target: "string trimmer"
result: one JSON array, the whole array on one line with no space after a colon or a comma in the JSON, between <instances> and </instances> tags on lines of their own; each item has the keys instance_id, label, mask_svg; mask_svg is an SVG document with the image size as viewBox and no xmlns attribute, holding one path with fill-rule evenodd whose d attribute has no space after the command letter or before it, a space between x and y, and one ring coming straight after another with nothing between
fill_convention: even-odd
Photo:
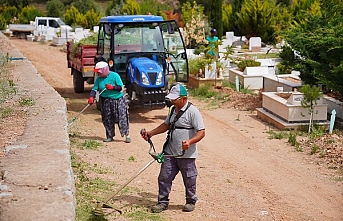
<instances>
[{"instance_id":1,"label":"string trimmer","mask_svg":"<svg viewBox=\"0 0 343 221\"><path fill-rule=\"evenodd\" d=\"M68 123L68 127L72 125L81 114L92 104L87 104L73 119ZM102 90L99 94L99 97L106 89L106 88Z\"/></svg>"},{"instance_id":2,"label":"string trimmer","mask_svg":"<svg viewBox=\"0 0 343 221\"><path fill-rule=\"evenodd\" d=\"M183 150L182 154L178 155L164 155L164 153L156 153L155 148L150 138L148 136L148 140L147 140L150 145L149 151L148 152L153 158L154 159L149 162L133 176L123 184L114 192L109 195L103 202L97 202L97 207L93 210L93 214L97 216L103 216L105 215L103 209L104 208L111 208L117 211L122 215L122 211L107 203L114 197L122 190L132 181L138 176L153 163L156 161L159 163L163 163L165 157L180 157L184 155L185 151ZM145 130L146 129L142 129L140 132L141 136Z\"/></svg>"}]
</instances>

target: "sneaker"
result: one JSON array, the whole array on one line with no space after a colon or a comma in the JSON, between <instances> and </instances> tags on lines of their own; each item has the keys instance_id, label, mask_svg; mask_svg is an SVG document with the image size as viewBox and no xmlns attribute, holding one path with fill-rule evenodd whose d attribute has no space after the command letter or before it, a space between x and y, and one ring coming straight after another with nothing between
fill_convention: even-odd
<instances>
[{"instance_id":1,"label":"sneaker","mask_svg":"<svg viewBox=\"0 0 343 221\"><path fill-rule=\"evenodd\" d=\"M190 203L186 203L183 208L183 211L186 212L190 212L194 210L195 208L195 204Z\"/></svg>"},{"instance_id":2,"label":"sneaker","mask_svg":"<svg viewBox=\"0 0 343 221\"><path fill-rule=\"evenodd\" d=\"M167 205L160 203L157 204L151 207L151 212L154 213L159 213L167 209L168 207Z\"/></svg>"},{"instance_id":3,"label":"sneaker","mask_svg":"<svg viewBox=\"0 0 343 221\"><path fill-rule=\"evenodd\" d=\"M113 138L107 138L102 141L104 142L112 142L113 140Z\"/></svg>"},{"instance_id":4,"label":"sneaker","mask_svg":"<svg viewBox=\"0 0 343 221\"><path fill-rule=\"evenodd\" d=\"M126 143L130 143L131 141L131 140L130 136L126 136L126 140L125 141Z\"/></svg>"}]
</instances>

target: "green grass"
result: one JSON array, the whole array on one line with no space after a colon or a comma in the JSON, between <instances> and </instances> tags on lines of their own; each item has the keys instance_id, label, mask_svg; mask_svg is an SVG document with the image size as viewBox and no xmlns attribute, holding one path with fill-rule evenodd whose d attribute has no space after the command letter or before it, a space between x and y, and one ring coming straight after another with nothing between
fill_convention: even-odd
<instances>
[{"instance_id":1,"label":"green grass","mask_svg":"<svg viewBox=\"0 0 343 221\"><path fill-rule=\"evenodd\" d=\"M121 215L114 210L110 210L111 213L100 217L94 215L94 209L97 205L97 202L102 202L110 195L119 188L119 184L113 181L113 179L107 178L103 178L106 177L115 176L116 173L121 171L113 171L112 169L100 167L97 163L88 163L82 160L82 159L78 154L78 152L95 151L102 145L99 142L91 140L82 140L79 132L71 132L69 136L71 148L71 159L73 172L75 176L76 198L76 221L99 221L116 220L119 216L123 216L131 220L154 220L159 221L166 220L159 214L152 214L145 205L148 197L142 197L142 201L141 205L126 205L120 202L120 208L118 207L124 214ZM126 187L120 191L120 194L125 195L129 195L130 193L141 192L141 189ZM130 156L128 161L134 161L136 160L134 156Z\"/></svg>"},{"instance_id":2,"label":"green grass","mask_svg":"<svg viewBox=\"0 0 343 221\"><path fill-rule=\"evenodd\" d=\"M235 89L235 85L228 80L227 79L223 79L222 82L222 86L225 87L229 87L233 89Z\"/></svg>"},{"instance_id":3,"label":"green grass","mask_svg":"<svg viewBox=\"0 0 343 221\"><path fill-rule=\"evenodd\" d=\"M312 130L309 135L309 138L312 139L316 139L325 135L325 128L321 126L314 124L312 128Z\"/></svg>"},{"instance_id":4,"label":"green grass","mask_svg":"<svg viewBox=\"0 0 343 221\"><path fill-rule=\"evenodd\" d=\"M206 102L211 106L215 108L219 106L221 104L226 102L230 99L230 95L225 93L221 93L217 91L214 90L208 83L197 88L190 89L189 91L192 96L198 99Z\"/></svg>"},{"instance_id":5,"label":"green grass","mask_svg":"<svg viewBox=\"0 0 343 221\"><path fill-rule=\"evenodd\" d=\"M8 54L4 55L5 54L0 53L0 104L4 103L7 99L9 99L14 95L15 95L17 91L15 87L15 85L12 78L10 74L10 64Z\"/></svg>"},{"instance_id":6,"label":"green grass","mask_svg":"<svg viewBox=\"0 0 343 221\"><path fill-rule=\"evenodd\" d=\"M213 90L209 84L207 84L202 86L201 86L197 88L190 89L191 95L198 98L209 98L217 96L219 93Z\"/></svg>"},{"instance_id":7,"label":"green grass","mask_svg":"<svg viewBox=\"0 0 343 221\"><path fill-rule=\"evenodd\" d=\"M246 88L240 88L240 92L244 94L249 94L254 95L258 96L257 95L254 90L249 89L249 87L244 87Z\"/></svg>"},{"instance_id":8,"label":"green grass","mask_svg":"<svg viewBox=\"0 0 343 221\"><path fill-rule=\"evenodd\" d=\"M140 208L137 208L139 209L133 211L130 213L129 213L127 217L134 221L145 221L143 220L150 221L162 221L166 219L162 219L160 215L158 214L151 213L151 212L147 210L145 211Z\"/></svg>"},{"instance_id":9,"label":"green grass","mask_svg":"<svg viewBox=\"0 0 343 221\"><path fill-rule=\"evenodd\" d=\"M16 94L17 90L14 83L13 78L10 73L11 64L10 63L10 59L8 53L5 55L1 53L0 54L0 121L5 118L11 116L11 115L16 113L16 106L12 106L11 102L10 104L5 101L12 99Z\"/></svg>"},{"instance_id":10,"label":"green grass","mask_svg":"<svg viewBox=\"0 0 343 221\"><path fill-rule=\"evenodd\" d=\"M19 99L19 102L20 106L33 106L35 103L33 99L31 98L27 98L23 97Z\"/></svg>"},{"instance_id":11,"label":"green grass","mask_svg":"<svg viewBox=\"0 0 343 221\"><path fill-rule=\"evenodd\" d=\"M75 176L76 196L76 201L77 205L76 210L76 221L93 220L108 220L101 217L96 217L93 213L93 208L97 205L93 202L104 200L104 197L99 196L99 193L104 193L102 192L108 193L112 191L112 187L116 185L113 181L109 181L102 179L98 177L93 178L93 179L89 177L89 171L95 172L90 165L83 161L73 152L71 153L72 165L73 171Z\"/></svg>"},{"instance_id":12,"label":"green grass","mask_svg":"<svg viewBox=\"0 0 343 221\"><path fill-rule=\"evenodd\" d=\"M10 107L2 107L4 108L0 108L0 123L1 121L1 120L11 115L12 113L13 115L14 110Z\"/></svg>"},{"instance_id":13,"label":"green grass","mask_svg":"<svg viewBox=\"0 0 343 221\"><path fill-rule=\"evenodd\" d=\"M276 132L272 130L270 130L268 131L269 137L267 138L272 139L280 139L278 140L284 139L289 137L288 133L284 131Z\"/></svg>"},{"instance_id":14,"label":"green grass","mask_svg":"<svg viewBox=\"0 0 343 221\"><path fill-rule=\"evenodd\" d=\"M316 153L320 148L318 145L314 145L311 147L311 151L310 154L312 155Z\"/></svg>"},{"instance_id":15,"label":"green grass","mask_svg":"<svg viewBox=\"0 0 343 221\"><path fill-rule=\"evenodd\" d=\"M100 142L92 140L85 140L81 145L83 149L92 149L92 150L96 149L103 144L100 143Z\"/></svg>"},{"instance_id":16,"label":"green grass","mask_svg":"<svg viewBox=\"0 0 343 221\"><path fill-rule=\"evenodd\" d=\"M133 156L130 156L128 160L128 161L133 162L137 161L135 160L137 159Z\"/></svg>"},{"instance_id":17,"label":"green grass","mask_svg":"<svg viewBox=\"0 0 343 221\"><path fill-rule=\"evenodd\" d=\"M290 132L289 135L288 140L288 144L289 142L292 146L296 146L297 144L296 135L297 137L296 133L292 132Z\"/></svg>"},{"instance_id":18,"label":"green grass","mask_svg":"<svg viewBox=\"0 0 343 221\"><path fill-rule=\"evenodd\" d=\"M69 134L69 139L72 147L82 150L94 150L98 149L98 147L102 146L102 143L99 142L94 140L85 140L83 141L79 139L80 134L75 134Z\"/></svg>"},{"instance_id":19,"label":"green grass","mask_svg":"<svg viewBox=\"0 0 343 221\"><path fill-rule=\"evenodd\" d=\"M339 177L334 178L334 180L338 182L342 182L343 181L343 177L341 176Z\"/></svg>"}]
</instances>

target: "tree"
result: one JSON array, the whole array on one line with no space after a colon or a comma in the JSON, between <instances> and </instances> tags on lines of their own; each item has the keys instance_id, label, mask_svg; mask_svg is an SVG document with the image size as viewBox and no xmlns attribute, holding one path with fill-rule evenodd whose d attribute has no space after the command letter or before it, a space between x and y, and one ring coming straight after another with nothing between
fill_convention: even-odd
<instances>
[{"instance_id":1,"label":"tree","mask_svg":"<svg viewBox=\"0 0 343 221\"><path fill-rule=\"evenodd\" d=\"M301 99L301 103L302 107L307 108L310 115L310 119L308 133L310 133L312 128L313 116L315 105L317 105L317 100L322 96L322 92L321 88L314 85L315 86L311 86L307 84L308 85L303 85L303 86L300 90L300 92L302 92L304 97L302 101Z\"/></svg>"},{"instance_id":2,"label":"tree","mask_svg":"<svg viewBox=\"0 0 343 221\"><path fill-rule=\"evenodd\" d=\"M13 6L17 8L18 10L19 11L30 4L30 0L0 0L0 5L2 5Z\"/></svg>"},{"instance_id":3,"label":"tree","mask_svg":"<svg viewBox=\"0 0 343 221\"><path fill-rule=\"evenodd\" d=\"M211 5L209 17L210 25L214 28L216 28L219 39L222 37L223 33L222 13L223 0L212 0L211 3Z\"/></svg>"},{"instance_id":4,"label":"tree","mask_svg":"<svg viewBox=\"0 0 343 221\"><path fill-rule=\"evenodd\" d=\"M64 22L67 24L73 26L71 25L76 25L77 23L76 21L77 19L81 14L78 9L74 6L72 6L68 9L67 9L64 15Z\"/></svg>"},{"instance_id":5,"label":"tree","mask_svg":"<svg viewBox=\"0 0 343 221\"><path fill-rule=\"evenodd\" d=\"M341 53L343 49L343 41L342 37L343 33L343 6L342 4L337 4L336 0L328 0L322 2L320 5L320 13L315 10L305 12L306 18L303 22L295 24L290 28L281 33L283 37L293 50L298 56L294 68L301 72L300 77L306 84L317 85L323 85L323 89L328 90L332 90L343 96L343 54Z\"/></svg>"},{"instance_id":6,"label":"tree","mask_svg":"<svg viewBox=\"0 0 343 221\"><path fill-rule=\"evenodd\" d=\"M252 37L257 36L261 37L262 41L266 43L276 43L276 35L275 31L276 17L279 7L273 2L266 1L260 0L245 0L242 5L241 11L237 15L237 24L242 33L248 38Z\"/></svg>"},{"instance_id":7,"label":"tree","mask_svg":"<svg viewBox=\"0 0 343 221\"><path fill-rule=\"evenodd\" d=\"M305 15L306 13L314 2L318 2L319 4L319 0L293 0L292 3L289 8L295 23L301 22L306 19Z\"/></svg>"},{"instance_id":8,"label":"tree","mask_svg":"<svg viewBox=\"0 0 343 221\"><path fill-rule=\"evenodd\" d=\"M73 6L77 8L81 14L85 14L86 12L91 10L92 9L96 10L96 6L95 5L94 0L76 0L70 4L72 5L70 6Z\"/></svg>"},{"instance_id":9,"label":"tree","mask_svg":"<svg viewBox=\"0 0 343 221\"><path fill-rule=\"evenodd\" d=\"M136 15L140 14L140 5L134 0L127 0L126 3L127 4L124 4L122 8L122 12L123 14L132 15Z\"/></svg>"},{"instance_id":10,"label":"tree","mask_svg":"<svg viewBox=\"0 0 343 221\"><path fill-rule=\"evenodd\" d=\"M4 6L0 7L0 13L2 17L4 20L1 21L4 22L5 28L7 24L11 23L11 21L12 21L14 17L16 17L18 12L17 8L13 6L9 6L3 5Z\"/></svg>"},{"instance_id":11,"label":"tree","mask_svg":"<svg viewBox=\"0 0 343 221\"><path fill-rule=\"evenodd\" d=\"M279 4L287 7L290 6L291 2L291 0L277 0L277 4Z\"/></svg>"},{"instance_id":12,"label":"tree","mask_svg":"<svg viewBox=\"0 0 343 221\"><path fill-rule=\"evenodd\" d=\"M91 9L91 10L87 12L84 16L86 21L84 25L82 27L86 28L87 29L93 29L93 27L99 25L101 17L101 13L97 12L93 9Z\"/></svg>"},{"instance_id":13,"label":"tree","mask_svg":"<svg viewBox=\"0 0 343 221\"><path fill-rule=\"evenodd\" d=\"M222 16L223 30L226 31L230 30L230 20L232 13L232 8L231 4L228 4L224 3L223 5L222 12Z\"/></svg>"},{"instance_id":14,"label":"tree","mask_svg":"<svg viewBox=\"0 0 343 221\"><path fill-rule=\"evenodd\" d=\"M178 23L179 27L184 27L184 24L182 18L181 13L173 13L172 9L167 11L166 11L161 15L166 17L163 18L166 20L174 20Z\"/></svg>"},{"instance_id":15,"label":"tree","mask_svg":"<svg viewBox=\"0 0 343 221\"><path fill-rule=\"evenodd\" d=\"M158 11L166 11L172 9L170 6L162 4L157 0L144 0L140 1L140 11L142 15L150 13L153 15L157 15L161 12Z\"/></svg>"},{"instance_id":16,"label":"tree","mask_svg":"<svg viewBox=\"0 0 343 221\"><path fill-rule=\"evenodd\" d=\"M204 15L209 15L211 7L212 2L208 0L196 0L197 5L201 5L204 9L203 11ZM195 1L193 0L179 0L181 5L181 9L185 3L189 2L190 3Z\"/></svg>"},{"instance_id":17,"label":"tree","mask_svg":"<svg viewBox=\"0 0 343 221\"><path fill-rule=\"evenodd\" d=\"M123 5L125 4L124 0L112 0L106 9L106 15L120 15L122 10Z\"/></svg>"},{"instance_id":18,"label":"tree","mask_svg":"<svg viewBox=\"0 0 343 221\"><path fill-rule=\"evenodd\" d=\"M22 23L29 23L30 21L34 21L37 16L44 16L44 13L38 10L36 7L32 6L27 6L23 8L18 16L19 22Z\"/></svg>"},{"instance_id":19,"label":"tree","mask_svg":"<svg viewBox=\"0 0 343 221\"><path fill-rule=\"evenodd\" d=\"M238 28L237 21L237 12L238 14L241 10L242 4L244 0L233 0L232 4L232 12L231 16L229 20L229 29L227 30L233 31L236 36L241 36L242 34L241 30Z\"/></svg>"},{"instance_id":20,"label":"tree","mask_svg":"<svg viewBox=\"0 0 343 221\"><path fill-rule=\"evenodd\" d=\"M192 7L190 2L183 4L182 9L182 18L185 25L183 35L185 42L185 43L189 48L194 47L195 47L196 44L200 44L205 42L205 24L203 12L203 8L200 4L199 6L194 0Z\"/></svg>"},{"instance_id":21,"label":"tree","mask_svg":"<svg viewBox=\"0 0 343 221\"><path fill-rule=\"evenodd\" d=\"M47 16L54 17L62 17L64 13L64 7L63 3L59 0L49 0L47 3L46 7L47 11Z\"/></svg>"}]
</instances>

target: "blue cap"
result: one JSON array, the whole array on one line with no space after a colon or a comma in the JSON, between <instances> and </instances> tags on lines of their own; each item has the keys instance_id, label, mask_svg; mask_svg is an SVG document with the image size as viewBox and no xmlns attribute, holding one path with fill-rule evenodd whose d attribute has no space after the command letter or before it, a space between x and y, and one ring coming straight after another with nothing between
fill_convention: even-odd
<instances>
[{"instance_id":1,"label":"blue cap","mask_svg":"<svg viewBox=\"0 0 343 221\"><path fill-rule=\"evenodd\" d=\"M213 30L212 28L210 32L216 34L217 32L217 30L213 28Z\"/></svg>"}]
</instances>

